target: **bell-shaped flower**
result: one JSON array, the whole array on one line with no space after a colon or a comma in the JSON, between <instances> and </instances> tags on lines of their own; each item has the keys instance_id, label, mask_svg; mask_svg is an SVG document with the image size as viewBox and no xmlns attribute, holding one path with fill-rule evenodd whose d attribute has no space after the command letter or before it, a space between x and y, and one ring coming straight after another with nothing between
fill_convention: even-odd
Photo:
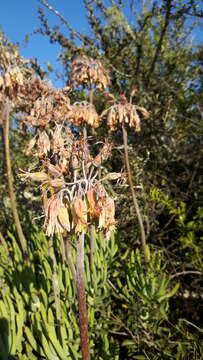
<instances>
[{"instance_id":1,"label":"bell-shaped flower","mask_svg":"<svg viewBox=\"0 0 203 360\"><path fill-rule=\"evenodd\" d=\"M87 222L87 208L86 201L81 199L82 198L77 198L72 202L71 211L73 220L73 224L75 227L75 232L77 233L86 232L87 230L88 223Z\"/></svg>"},{"instance_id":2,"label":"bell-shaped flower","mask_svg":"<svg viewBox=\"0 0 203 360\"><path fill-rule=\"evenodd\" d=\"M61 233L65 230L69 232L71 230L71 226L70 222L68 209L62 202L58 194L54 194L47 202L45 205L45 221L44 225L46 229L46 234L47 236L51 236L55 233Z\"/></svg>"}]
</instances>

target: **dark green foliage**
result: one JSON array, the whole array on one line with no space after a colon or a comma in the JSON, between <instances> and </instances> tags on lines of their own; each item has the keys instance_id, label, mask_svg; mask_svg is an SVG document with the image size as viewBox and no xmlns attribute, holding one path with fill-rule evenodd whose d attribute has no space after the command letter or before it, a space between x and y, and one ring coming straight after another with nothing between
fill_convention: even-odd
<instances>
[{"instance_id":1,"label":"dark green foliage","mask_svg":"<svg viewBox=\"0 0 203 360\"><path fill-rule=\"evenodd\" d=\"M89 262L89 240L86 236L86 253L85 264L90 333L91 352L93 359L144 359L148 357L152 359L191 359L194 353L194 360L200 358L202 350L201 329L196 328L196 332L192 331L194 324L181 318L177 323L171 311L174 305L170 305L170 297L174 302L178 295L184 300L184 295L179 292L179 285L167 271L167 264L161 251L153 250L150 265L146 269L140 251L127 251L121 256L113 236L107 243L101 234L96 234L95 239L95 252L94 263L90 269ZM50 244L42 233L30 224L31 230L29 244L31 251L28 264L24 262L21 251L12 234L8 233L7 241L1 236L0 255L0 290L0 339L2 346L2 351L0 356L2 360L16 356L20 359L43 359L43 357L50 359L80 359L79 344L79 331L77 323L77 310L75 298L75 288L67 263L63 264L57 239L54 240L54 250L50 253L49 249ZM55 290L59 295L56 301Z\"/></svg>"},{"instance_id":2,"label":"dark green foliage","mask_svg":"<svg viewBox=\"0 0 203 360\"><path fill-rule=\"evenodd\" d=\"M0 359L7 359L8 355L17 355L19 359L43 359L43 357L50 359L80 359L79 345L80 341L77 320L77 312L75 287L67 263L63 264L57 239L54 242L54 250L50 253L50 244L42 233L30 224L31 231L29 241L30 251L29 262L25 263L20 249L13 235L8 233L7 242L1 236L0 255L1 262L0 269L0 326L0 340L3 344ZM95 355L102 352L107 356L109 351L108 328L108 318L111 312L110 295L112 291L108 283L108 270L118 250L113 237L109 242L104 241L103 236L99 233L95 238L95 261L91 272L88 258L89 254L88 237L86 239L86 258L85 262L87 295L88 296L90 329L91 333L92 351ZM57 290L59 302L54 297ZM74 258L76 252L73 250Z\"/></svg>"}]
</instances>

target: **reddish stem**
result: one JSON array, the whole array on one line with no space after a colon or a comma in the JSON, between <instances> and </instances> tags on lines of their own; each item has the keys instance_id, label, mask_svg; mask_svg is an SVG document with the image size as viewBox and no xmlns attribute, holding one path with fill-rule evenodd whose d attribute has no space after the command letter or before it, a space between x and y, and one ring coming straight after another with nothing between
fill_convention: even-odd
<instances>
[{"instance_id":1,"label":"reddish stem","mask_svg":"<svg viewBox=\"0 0 203 360\"><path fill-rule=\"evenodd\" d=\"M128 144L127 131L124 124L122 124L123 141L124 145L124 158L126 170L128 178L129 185L131 192L133 202L138 221L140 229L141 241L146 264L147 263L149 262L149 256L150 258L149 250L146 243L146 239L144 227L142 218L139 206L136 195L132 178L131 170L129 161L128 150Z\"/></svg>"}]
</instances>

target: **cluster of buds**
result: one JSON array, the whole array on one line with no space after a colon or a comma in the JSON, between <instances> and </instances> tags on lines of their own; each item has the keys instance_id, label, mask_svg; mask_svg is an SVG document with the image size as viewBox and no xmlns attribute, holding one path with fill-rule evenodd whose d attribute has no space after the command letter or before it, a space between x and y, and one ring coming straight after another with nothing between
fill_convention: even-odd
<instances>
[{"instance_id":1,"label":"cluster of buds","mask_svg":"<svg viewBox=\"0 0 203 360\"><path fill-rule=\"evenodd\" d=\"M103 66L100 61L96 60L93 59L86 56L81 56L73 61L71 68L71 70L70 77L73 83L76 82L77 84L90 85L94 84L98 89L103 90L107 88L110 84L110 78L108 72Z\"/></svg>"}]
</instances>

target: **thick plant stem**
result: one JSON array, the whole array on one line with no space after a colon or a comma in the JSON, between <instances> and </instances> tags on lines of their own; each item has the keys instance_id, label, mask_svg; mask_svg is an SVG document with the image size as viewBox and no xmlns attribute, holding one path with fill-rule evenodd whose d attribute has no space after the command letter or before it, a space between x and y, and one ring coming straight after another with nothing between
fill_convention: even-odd
<instances>
[{"instance_id":1,"label":"thick plant stem","mask_svg":"<svg viewBox=\"0 0 203 360\"><path fill-rule=\"evenodd\" d=\"M8 103L6 103L4 108L3 115L4 113L3 124L4 148L5 154L6 170L7 174L8 190L11 203L11 208L17 232L24 257L26 258L28 257L27 244L26 240L23 233L17 209L17 205L13 182L13 177L11 163L10 149L9 138L9 131L10 111L10 107Z\"/></svg>"},{"instance_id":2,"label":"thick plant stem","mask_svg":"<svg viewBox=\"0 0 203 360\"><path fill-rule=\"evenodd\" d=\"M85 287L84 261L84 233L81 233L78 237L77 247L76 264L76 286L78 303L79 311L79 319L80 335L81 343L82 359L85 360L90 360L89 336L88 333L88 317L86 300Z\"/></svg>"},{"instance_id":3,"label":"thick plant stem","mask_svg":"<svg viewBox=\"0 0 203 360\"><path fill-rule=\"evenodd\" d=\"M122 124L123 141L124 145L124 158L127 175L132 197L133 202L138 221L140 229L140 233L142 246L145 260L146 263L148 263L150 259L150 256L149 249L146 243L146 237L144 227L140 210L136 195L134 188L131 171L129 160L128 149L128 142L127 131L124 124Z\"/></svg>"}]
</instances>

